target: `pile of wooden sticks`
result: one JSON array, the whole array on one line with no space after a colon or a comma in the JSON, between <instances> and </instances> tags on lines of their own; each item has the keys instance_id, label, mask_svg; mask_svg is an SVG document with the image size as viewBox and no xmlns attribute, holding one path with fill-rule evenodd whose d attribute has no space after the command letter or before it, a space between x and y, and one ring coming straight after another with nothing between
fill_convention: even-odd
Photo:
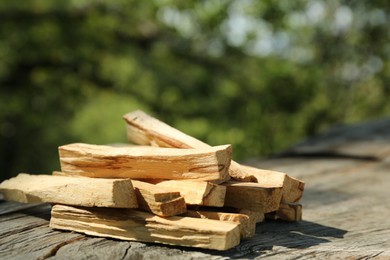
<instances>
[{"instance_id":1,"label":"pile of wooden sticks","mask_svg":"<svg viewBox=\"0 0 390 260\"><path fill-rule=\"evenodd\" d=\"M79 232L94 236L118 238L118 239L225 250L238 245L241 239L247 239L254 235L257 223L266 219L280 219L288 221L300 221L302 217L302 207L299 203L304 189L304 183L284 173L254 168L238 164L231 159L232 149L230 145L210 146L140 111L135 111L124 115L128 139L132 144L111 145L71 144L58 147L62 171L55 171L50 175L31 175L23 173L0 184L0 189L5 199L26 203L43 202L53 203L50 224L52 228Z\"/></svg>"}]
</instances>

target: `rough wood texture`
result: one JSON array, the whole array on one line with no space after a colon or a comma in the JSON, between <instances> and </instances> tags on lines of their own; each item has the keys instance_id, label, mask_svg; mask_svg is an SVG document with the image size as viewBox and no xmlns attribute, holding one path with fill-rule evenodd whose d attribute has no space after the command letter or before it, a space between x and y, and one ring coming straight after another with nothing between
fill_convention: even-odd
<instances>
[{"instance_id":1,"label":"rough wood texture","mask_svg":"<svg viewBox=\"0 0 390 260\"><path fill-rule=\"evenodd\" d=\"M142 111L137 111L131 112L123 116L123 117L127 124L127 136L129 141L141 145L149 145L162 147L183 148L207 148L211 146L178 130L157 119L150 116ZM232 161L229 170L229 174L225 175L224 181L229 180L229 175L235 178L245 181L249 181L253 179L251 176L249 176L240 170L238 163Z\"/></svg>"},{"instance_id":2,"label":"rough wood texture","mask_svg":"<svg viewBox=\"0 0 390 260\"><path fill-rule=\"evenodd\" d=\"M148 147L120 147L104 146L84 144L70 144L59 147L59 152L62 171L77 175L91 177L127 178L140 179L150 178L165 179L190 179L207 181L210 180L218 181L222 180L227 173L230 164L231 156L231 145L225 145L200 149L183 149Z\"/></svg>"},{"instance_id":3,"label":"rough wood texture","mask_svg":"<svg viewBox=\"0 0 390 260\"><path fill-rule=\"evenodd\" d=\"M303 194L304 188L304 182L281 172L268 170L260 169L254 167L241 165L242 169L243 169L248 173L252 175L256 178L256 182L267 187L271 186L276 187L282 187L282 201L288 203L292 203L299 202Z\"/></svg>"},{"instance_id":4,"label":"rough wood texture","mask_svg":"<svg viewBox=\"0 0 390 260\"><path fill-rule=\"evenodd\" d=\"M170 180L166 181L156 180L149 180L154 183L159 187L168 188L179 191L182 197L184 197L186 204L193 205L213 206L218 207L223 207L224 203L226 191L226 187L225 186L213 184L208 182L190 181L180 181Z\"/></svg>"},{"instance_id":5,"label":"rough wood texture","mask_svg":"<svg viewBox=\"0 0 390 260\"><path fill-rule=\"evenodd\" d=\"M302 205L298 203L281 203L279 208L277 211L268 213L266 214L266 218L275 220L279 219L287 221L296 221L294 222L302 221Z\"/></svg>"},{"instance_id":6,"label":"rough wood texture","mask_svg":"<svg viewBox=\"0 0 390 260\"><path fill-rule=\"evenodd\" d=\"M132 183L134 187L138 202L139 208L146 211L150 212L163 217L178 215L186 212L186 203L183 197L181 196L179 191L174 191L171 189L166 188L157 186L152 184L140 181L132 180Z\"/></svg>"},{"instance_id":7,"label":"rough wood texture","mask_svg":"<svg viewBox=\"0 0 390 260\"><path fill-rule=\"evenodd\" d=\"M265 187L257 183L247 182L236 182L230 181L221 185L226 186L225 206L227 206L242 209L247 209L264 213L275 211L279 208L279 206L282 194L282 188L278 186L276 187Z\"/></svg>"},{"instance_id":8,"label":"rough wood texture","mask_svg":"<svg viewBox=\"0 0 390 260\"><path fill-rule=\"evenodd\" d=\"M102 179L80 178L75 178L63 176L39 175L19 174L18 176L5 181L0 184L0 190L3 194L5 199L8 200L26 203L36 203L40 202L59 203L70 205L123 208L137 208L138 206L134 190L130 180L116 179Z\"/></svg>"},{"instance_id":9,"label":"rough wood texture","mask_svg":"<svg viewBox=\"0 0 390 260\"><path fill-rule=\"evenodd\" d=\"M149 213L133 210L110 209L73 207L60 205L55 205L52 209L52 216L50 222L50 227L58 229L69 230L96 236L116 238L126 240L132 240L186 246L220 250L225 250L235 246L240 242L238 225L234 223L203 219L197 219L185 217L175 217L163 218Z\"/></svg>"},{"instance_id":10,"label":"rough wood texture","mask_svg":"<svg viewBox=\"0 0 390 260\"><path fill-rule=\"evenodd\" d=\"M388 146L390 119L386 119L380 128L377 124L366 124L368 131L364 130L363 125L359 125L358 131L364 133L361 139L373 141L366 151L363 145L359 156L355 153L331 154L322 152L318 148L312 155L309 150L305 155L295 154L263 160L252 160L245 163L261 168L284 172L305 181L306 187L301 202L304 207L303 222L267 221L257 224L256 233L251 239L243 240L239 246L226 251L217 251L177 247L100 238L94 238L76 233L60 232L49 228L50 206L39 206L15 212L22 206L32 206L28 204L21 205L15 202L0 201L0 259L75 259L221 259L225 258L258 259L390 259L390 251L390 213L390 191L390 155L383 155L376 157L377 152ZM330 140L339 151L354 139L348 137L348 133L354 134L354 126L344 132L341 139L336 135ZM318 147L321 142L319 138L314 145ZM306 148L311 145L308 141Z\"/></svg>"},{"instance_id":11,"label":"rough wood texture","mask_svg":"<svg viewBox=\"0 0 390 260\"><path fill-rule=\"evenodd\" d=\"M240 237L243 238L249 238L253 236L255 232L256 222L250 221L250 219L248 215L236 213L218 212L209 211L201 210L189 210L184 216L195 218L212 219L222 221L227 221L236 223L239 225L240 233Z\"/></svg>"},{"instance_id":12,"label":"rough wood texture","mask_svg":"<svg viewBox=\"0 0 390 260\"><path fill-rule=\"evenodd\" d=\"M256 224L257 223L263 222L265 218L265 216L263 212L251 210L245 209L240 209L238 212L238 213L247 215L250 219L250 221Z\"/></svg>"}]
</instances>

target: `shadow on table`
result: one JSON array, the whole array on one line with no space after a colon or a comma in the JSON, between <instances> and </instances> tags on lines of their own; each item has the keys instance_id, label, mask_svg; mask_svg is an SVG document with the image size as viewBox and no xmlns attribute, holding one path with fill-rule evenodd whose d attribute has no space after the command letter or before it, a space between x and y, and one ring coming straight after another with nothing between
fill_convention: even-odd
<instances>
[{"instance_id":1,"label":"shadow on table","mask_svg":"<svg viewBox=\"0 0 390 260\"><path fill-rule=\"evenodd\" d=\"M214 256L219 256L233 258L253 258L270 253L269 250L275 250L275 253L283 251L283 248L299 249L303 249L329 242L331 238L343 238L348 231L308 221L304 221L297 223L293 223L281 221L266 221L257 225L254 237L244 240L236 247L226 251L204 250L197 248L180 247L164 245L164 246L145 243L150 247L160 247L166 250L170 250L174 249L176 255L180 255L180 252L202 252ZM50 219L50 204L43 204L33 205L28 208L23 208L24 204L20 204L20 208L15 208L15 205L8 205L13 207L15 211L11 211L48 220ZM3 208L8 202L2 202Z\"/></svg>"},{"instance_id":2,"label":"shadow on table","mask_svg":"<svg viewBox=\"0 0 390 260\"><path fill-rule=\"evenodd\" d=\"M260 256L265 250L270 250L274 247L282 247L300 249L308 248L320 244L330 242L329 238L343 238L348 231L307 221L303 221L299 223L289 223L281 221L275 221L273 222L266 222L258 224L256 229L256 233L254 237L246 241L243 241L239 246L234 249L236 252L232 254L232 257L241 257L245 255L247 258Z\"/></svg>"},{"instance_id":3,"label":"shadow on table","mask_svg":"<svg viewBox=\"0 0 390 260\"><path fill-rule=\"evenodd\" d=\"M267 221L257 225L255 237L242 241L239 246L224 252L221 252L209 250L201 250L205 253L232 258L253 258L261 256L276 247L282 247L296 249L304 249L324 243L330 242L329 238L343 238L347 231L340 229L326 226L312 222L307 221L303 221L299 223L292 223L280 221Z\"/></svg>"}]
</instances>

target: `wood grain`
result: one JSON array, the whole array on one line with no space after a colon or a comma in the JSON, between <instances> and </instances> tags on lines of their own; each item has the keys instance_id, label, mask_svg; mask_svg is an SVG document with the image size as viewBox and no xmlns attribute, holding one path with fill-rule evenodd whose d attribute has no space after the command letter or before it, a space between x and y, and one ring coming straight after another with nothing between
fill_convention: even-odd
<instances>
[{"instance_id":1,"label":"wood grain","mask_svg":"<svg viewBox=\"0 0 390 260\"><path fill-rule=\"evenodd\" d=\"M212 219L221 221L225 221L237 223L239 227L240 231L240 237L243 238L249 238L253 236L255 232L256 222L252 221L248 215L236 213L219 212L202 210L188 210L183 216L195 218Z\"/></svg>"},{"instance_id":2,"label":"wood grain","mask_svg":"<svg viewBox=\"0 0 390 260\"><path fill-rule=\"evenodd\" d=\"M131 181L122 179L104 179L82 178L75 178L64 176L40 175L31 175L22 173L15 177L5 181L0 184L0 190L3 194L5 199L18 202L29 203L37 203L42 202L59 203L71 205L85 206L94 207L137 208L138 206L135 193Z\"/></svg>"},{"instance_id":3,"label":"wood grain","mask_svg":"<svg viewBox=\"0 0 390 260\"><path fill-rule=\"evenodd\" d=\"M302 181L292 177L286 174L281 172L261 169L249 166L241 165L240 167L250 174L253 175L257 182L265 187L273 186L274 187L282 187L282 196L281 201L287 203L295 203L299 202L302 197L304 191L304 187L305 183Z\"/></svg>"},{"instance_id":4,"label":"wood grain","mask_svg":"<svg viewBox=\"0 0 390 260\"><path fill-rule=\"evenodd\" d=\"M59 147L59 152L62 171L71 174L90 177L105 178L121 178L144 179L148 178L165 179L189 179L206 181L210 180L221 181L227 173L230 164L232 151L230 145L225 145L200 149L182 149L150 147L117 147L76 143L62 146Z\"/></svg>"},{"instance_id":5,"label":"wood grain","mask_svg":"<svg viewBox=\"0 0 390 260\"><path fill-rule=\"evenodd\" d=\"M276 220L279 219L287 221L302 221L302 204L298 203L287 203L281 202L281 203L278 210L274 212L267 213L265 217L268 219Z\"/></svg>"},{"instance_id":6,"label":"wood grain","mask_svg":"<svg viewBox=\"0 0 390 260\"><path fill-rule=\"evenodd\" d=\"M221 184L227 187L225 201L225 206L227 206L242 209L247 209L264 213L275 211L279 208L280 203L282 194L282 187L279 186L275 187L265 187L257 183L247 182L238 182L231 181Z\"/></svg>"},{"instance_id":7,"label":"wood grain","mask_svg":"<svg viewBox=\"0 0 390 260\"><path fill-rule=\"evenodd\" d=\"M135 180L131 180L134 187L137 198L138 204L140 209L150 212L159 216L166 217L170 216L179 215L186 212L186 203L184 197L181 196L179 191L174 191L176 190L157 186L152 184Z\"/></svg>"},{"instance_id":8,"label":"wood grain","mask_svg":"<svg viewBox=\"0 0 390 260\"><path fill-rule=\"evenodd\" d=\"M141 111L137 110L126 114L123 117L127 125L127 136L129 141L141 145L147 145L163 147L182 148L182 149L195 148L207 148L211 146L178 130L155 118ZM239 164L233 161L232 160L228 174L225 175L223 181L229 180L230 176L243 181L248 181L253 180L253 178L240 170Z\"/></svg>"},{"instance_id":9,"label":"wood grain","mask_svg":"<svg viewBox=\"0 0 390 260\"><path fill-rule=\"evenodd\" d=\"M133 210L129 210L93 208L85 208L60 205L53 206L51 214L50 227L57 229L70 230L95 236L116 238L124 240L130 240L196 247L220 250L225 250L238 245L240 241L238 224L214 220L183 217L173 217L163 218L149 213Z\"/></svg>"},{"instance_id":10,"label":"wood grain","mask_svg":"<svg viewBox=\"0 0 390 260\"><path fill-rule=\"evenodd\" d=\"M189 181L183 181L169 180L165 181L159 180L149 180L159 187L172 189L180 192L181 196L183 196L185 200L186 204L193 205L211 206L220 207L224 206L225 197L226 191L226 187L221 185L217 185L209 182Z\"/></svg>"}]
</instances>

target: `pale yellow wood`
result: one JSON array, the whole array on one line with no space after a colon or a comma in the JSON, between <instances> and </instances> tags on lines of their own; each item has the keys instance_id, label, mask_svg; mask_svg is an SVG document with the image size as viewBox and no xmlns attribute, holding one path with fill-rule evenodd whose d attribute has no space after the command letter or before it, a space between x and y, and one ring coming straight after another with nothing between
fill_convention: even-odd
<instances>
[{"instance_id":1,"label":"pale yellow wood","mask_svg":"<svg viewBox=\"0 0 390 260\"><path fill-rule=\"evenodd\" d=\"M171 189L166 188L157 186L152 184L136 180L132 180L133 185L137 196L138 204L140 209L150 212L163 217L170 216L178 215L186 212L186 203L183 197L181 196L179 191L175 191Z\"/></svg>"},{"instance_id":2,"label":"pale yellow wood","mask_svg":"<svg viewBox=\"0 0 390 260\"><path fill-rule=\"evenodd\" d=\"M212 219L222 221L226 221L233 222L238 224L240 229L240 234L241 238L249 238L253 236L255 234L256 222L250 220L250 218L248 215L236 213L220 212L201 210L189 210L183 215L185 216L195 218Z\"/></svg>"},{"instance_id":3,"label":"pale yellow wood","mask_svg":"<svg viewBox=\"0 0 390 260\"><path fill-rule=\"evenodd\" d=\"M259 211L255 211L247 209L240 209L238 212L238 213L246 215L249 217L251 222L255 224L258 223L263 222L265 218L265 214L263 212Z\"/></svg>"},{"instance_id":4,"label":"pale yellow wood","mask_svg":"<svg viewBox=\"0 0 390 260\"><path fill-rule=\"evenodd\" d=\"M180 148L209 148L209 145L180 131L157 119L139 110L124 115L123 117L127 124L127 136L129 141L141 145L147 145L163 147ZM229 174L233 174L229 171L223 177L223 181L227 181L230 177Z\"/></svg>"},{"instance_id":5,"label":"pale yellow wood","mask_svg":"<svg viewBox=\"0 0 390 260\"><path fill-rule=\"evenodd\" d=\"M94 207L137 208L137 202L135 193L131 181L124 179L105 179L77 178L62 176L40 175L31 175L22 173L15 177L5 181L0 184L0 190L3 194L5 199L25 203L30 203L45 202Z\"/></svg>"},{"instance_id":6,"label":"pale yellow wood","mask_svg":"<svg viewBox=\"0 0 390 260\"><path fill-rule=\"evenodd\" d=\"M52 209L52 216L50 222L50 227L58 229L74 231L95 236L116 238L117 239L168 244L220 250L225 250L233 247L239 244L240 240L239 224L214 220L174 216L165 218L161 217L145 212L133 210L71 207L70 206L56 205Z\"/></svg>"},{"instance_id":7,"label":"pale yellow wood","mask_svg":"<svg viewBox=\"0 0 390 260\"><path fill-rule=\"evenodd\" d=\"M169 180L165 181L157 180L148 180L160 187L170 188L179 191L184 198L186 203L190 205L198 205L209 206L222 207L224 204L226 190L225 186L213 184L214 183L195 181L179 180Z\"/></svg>"},{"instance_id":8,"label":"pale yellow wood","mask_svg":"<svg viewBox=\"0 0 390 260\"><path fill-rule=\"evenodd\" d=\"M142 111L138 110L129 113L123 116L124 120L126 121L128 130L127 133L128 140L134 143L142 145L149 145L162 147L183 148L207 148L211 146L186 134L151 116Z\"/></svg>"},{"instance_id":9,"label":"pale yellow wood","mask_svg":"<svg viewBox=\"0 0 390 260\"><path fill-rule=\"evenodd\" d=\"M298 203L281 203L279 208L277 211L269 213L266 214L267 219L279 219L287 221L296 222L298 222L302 220L302 205Z\"/></svg>"},{"instance_id":10,"label":"pale yellow wood","mask_svg":"<svg viewBox=\"0 0 390 260\"><path fill-rule=\"evenodd\" d=\"M299 202L303 194L304 190L304 182L300 180L294 178L286 174L281 172L261 169L255 168L254 167L241 165L242 169L243 169L250 174L256 178L256 182L265 186L263 187L272 186L278 186L283 187L282 196L282 201L288 203Z\"/></svg>"},{"instance_id":11,"label":"pale yellow wood","mask_svg":"<svg viewBox=\"0 0 390 260\"><path fill-rule=\"evenodd\" d=\"M150 147L117 147L76 143L62 146L59 147L59 152L62 171L81 176L96 177L108 177L121 178L144 179L148 178L167 179L187 179L207 181L212 180L217 181L221 181L227 173L230 164L231 156L231 145L225 145L200 149L182 149Z\"/></svg>"},{"instance_id":12,"label":"pale yellow wood","mask_svg":"<svg viewBox=\"0 0 390 260\"><path fill-rule=\"evenodd\" d=\"M247 209L264 213L275 211L279 208L279 206L282 194L282 187L271 187L273 186L265 187L262 185L257 183L247 182L239 182L229 181L229 182L221 184L227 187L225 199L225 206L227 206L242 209Z\"/></svg>"}]
</instances>

